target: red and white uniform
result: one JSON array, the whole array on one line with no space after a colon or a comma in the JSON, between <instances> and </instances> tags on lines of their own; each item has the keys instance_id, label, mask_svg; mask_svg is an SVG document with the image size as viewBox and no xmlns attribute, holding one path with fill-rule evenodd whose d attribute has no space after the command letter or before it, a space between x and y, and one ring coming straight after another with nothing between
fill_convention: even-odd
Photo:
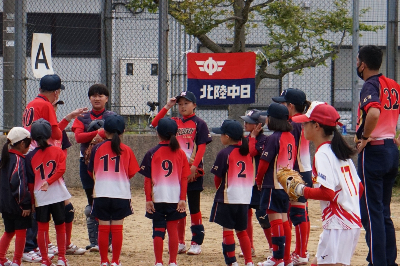
<instances>
[{"instance_id":1,"label":"red and white uniform","mask_svg":"<svg viewBox=\"0 0 400 266\"><path fill-rule=\"evenodd\" d=\"M129 181L140 169L133 151L126 145L122 143L120 144L121 150L121 155L116 155L111 148L111 140L105 140L105 141L96 145L93 149L91 155L90 162L88 166L88 171L95 181L94 192L93 198L102 197L124 199L131 199L130 185Z\"/></svg>"},{"instance_id":2,"label":"red and white uniform","mask_svg":"<svg viewBox=\"0 0 400 266\"><path fill-rule=\"evenodd\" d=\"M48 141L49 144L57 147L61 147L62 141L62 131L69 123L64 119L58 124L57 117L53 105L49 101L45 95L39 94L35 99L28 103L25 110L23 117L23 127L30 132L31 128L33 122L41 118L47 120L50 124L52 128L52 133L51 137ZM30 148L32 150L37 147L36 141L32 140ZM63 129L59 130L62 125Z\"/></svg>"},{"instance_id":3,"label":"red and white uniform","mask_svg":"<svg viewBox=\"0 0 400 266\"><path fill-rule=\"evenodd\" d=\"M35 207L38 207L60 202L72 198L66 187L63 178L61 178L65 172L66 168L66 158L62 149L51 145L44 150L37 148L30 152L26 157L28 182L34 184ZM47 191L41 191L40 188L46 180L48 182L49 186Z\"/></svg>"},{"instance_id":4,"label":"red and white uniform","mask_svg":"<svg viewBox=\"0 0 400 266\"><path fill-rule=\"evenodd\" d=\"M324 142L316 151L314 159L313 174L314 187L323 186L335 192L334 200L330 201L325 201L321 200L320 204L322 212L322 225L324 229L344 229L361 228L360 209L359 205L360 191L360 179L351 159L343 160L339 160L332 151L330 142Z\"/></svg>"},{"instance_id":5,"label":"red and white uniform","mask_svg":"<svg viewBox=\"0 0 400 266\"><path fill-rule=\"evenodd\" d=\"M151 179L151 193L146 193L146 195L152 195L152 199L147 198L146 201L152 201L156 203L177 203L181 200L186 200L187 182L187 178L190 174L190 168L185 153L181 148L173 152L168 145L168 141L164 141L148 151L142 161L140 173L146 177L145 186L148 190L148 179Z\"/></svg>"}]
</instances>

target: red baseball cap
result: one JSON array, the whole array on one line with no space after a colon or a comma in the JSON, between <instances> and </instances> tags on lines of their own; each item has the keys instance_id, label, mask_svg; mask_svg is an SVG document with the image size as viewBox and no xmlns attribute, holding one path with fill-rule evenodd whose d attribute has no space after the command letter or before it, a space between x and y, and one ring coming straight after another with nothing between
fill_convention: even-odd
<instances>
[{"instance_id":1,"label":"red baseball cap","mask_svg":"<svg viewBox=\"0 0 400 266\"><path fill-rule=\"evenodd\" d=\"M301 115L292 117L292 121L298 123L314 121L318 123L323 125L330 126L343 125L338 121L340 118L340 116L334 107L324 102L313 101L311 105L306 113L306 114Z\"/></svg>"}]
</instances>

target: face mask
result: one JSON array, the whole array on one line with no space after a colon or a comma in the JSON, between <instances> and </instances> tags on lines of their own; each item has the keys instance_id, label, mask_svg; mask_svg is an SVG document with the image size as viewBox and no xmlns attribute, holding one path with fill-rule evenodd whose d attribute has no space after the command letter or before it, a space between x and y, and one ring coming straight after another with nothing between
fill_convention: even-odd
<instances>
[{"instance_id":1,"label":"face mask","mask_svg":"<svg viewBox=\"0 0 400 266\"><path fill-rule=\"evenodd\" d=\"M361 72L363 71L359 72L359 68L362 66L360 64L360 66L356 68L357 74L360 79L363 79L363 72Z\"/></svg>"}]
</instances>

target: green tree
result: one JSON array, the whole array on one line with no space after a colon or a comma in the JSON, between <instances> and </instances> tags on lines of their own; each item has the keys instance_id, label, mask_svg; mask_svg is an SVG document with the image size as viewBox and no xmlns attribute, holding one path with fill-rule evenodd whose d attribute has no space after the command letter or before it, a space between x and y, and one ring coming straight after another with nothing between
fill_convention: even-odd
<instances>
[{"instance_id":1,"label":"green tree","mask_svg":"<svg viewBox=\"0 0 400 266\"><path fill-rule=\"evenodd\" d=\"M326 60L337 55L346 37L352 34L352 18L349 0L326 1L328 5L332 5L330 10L312 10L304 8L292 0L267 0L263 1L245 0L169 0L168 13L182 25L187 33L197 38L204 46L214 53L237 52L246 52L246 33L262 24L262 29L268 38L268 42L261 48L265 56L257 56L256 89L263 78L280 79L289 72L301 73L302 69L324 65ZM218 27L225 27L232 32L231 45L228 49L217 44L211 37L209 33ZM158 8L158 0L132 0L129 6L137 11L146 9L152 12L156 12ZM249 105L229 106L229 118L236 118L244 113ZM359 31L377 31L382 26L371 26L361 23ZM363 15L367 10L362 10Z\"/></svg>"}]
</instances>

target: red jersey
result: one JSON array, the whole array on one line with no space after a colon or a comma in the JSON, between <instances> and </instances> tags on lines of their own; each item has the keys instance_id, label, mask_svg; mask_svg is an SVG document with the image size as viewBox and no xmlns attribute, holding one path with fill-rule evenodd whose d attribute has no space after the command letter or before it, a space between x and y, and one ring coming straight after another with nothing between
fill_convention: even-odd
<instances>
[{"instance_id":1,"label":"red jersey","mask_svg":"<svg viewBox=\"0 0 400 266\"><path fill-rule=\"evenodd\" d=\"M31 132L31 127L33 122L38 120L38 119L42 118L48 121L52 127L58 125L57 117L53 105L49 101L45 95L39 94L35 99L28 103L25 109L23 116L23 121L22 123L24 128ZM49 144L59 147L61 147L61 135L59 139L50 139ZM37 147L36 141L32 140L31 145L31 149Z\"/></svg>"},{"instance_id":2,"label":"red jersey","mask_svg":"<svg viewBox=\"0 0 400 266\"><path fill-rule=\"evenodd\" d=\"M62 149L54 146L50 146L43 150L36 148L26 156L26 169L29 183L33 183L34 187L35 205L38 207L60 202L72 198L65 185L64 180L62 177L66 169L66 158ZM49 186L47 191L41 191L40 188L46 180L48 182Z\"/></svg>"},{"instance_id":3,"label":"red jersey","mask_svg":"<svg viewBox=\"0 0 400 266\"><path fill-rule=\"evenodd\" d=\"M140 173L146 177L151 179L152 185L152 194L153 198L152 201L158 203L162 202L167 203L178 203L181 198L182 193L182 198L186 198L186 188L187 182L181 182L191 174L190 168L185 154L182 149L178 149L177 151L173 152L168 145L168 142L162 142L148 151L142 161Z\"/></svg>"},{"instance_id":4,"label":"red jersey","mask_svg":"<svg viewBox=\"0 0 400 266\"><path fill-rule=\"evenodd\" d=\"M125 199L131 199L130 186L129 181L140 169L133 151L126 145L122 143L120 144L121 150L121 155L116 155L111 148L111 140L108 139L103 142L96 145L92 150L90 161L88 167L88 172L92 175L95 182L93 198L101 197Z\"/></svg>"}]
</instances>

